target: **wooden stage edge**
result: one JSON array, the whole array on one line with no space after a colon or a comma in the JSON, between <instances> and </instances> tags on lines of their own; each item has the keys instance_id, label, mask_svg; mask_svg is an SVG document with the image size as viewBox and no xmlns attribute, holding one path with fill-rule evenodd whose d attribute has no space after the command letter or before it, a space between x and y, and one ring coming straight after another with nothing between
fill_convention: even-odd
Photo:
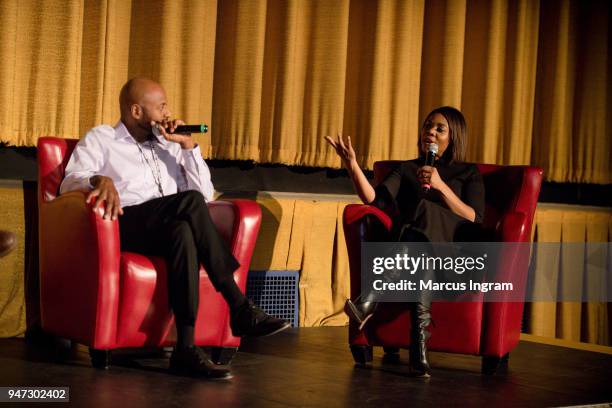
<instances>
[{"instance_id":1,"label":"wooden stage edge","mask_svg":"<svg viewBox=\"0 0 612 408\"><path fill-rule=\"evenodd\" d=\"M595 352L612 355L612 346L606 346L589 343L580 342L562 339L546 337L523 333L521 333L520 338L521 341L525 341L543 344L563 347L587 351Z\"/></svg>"}]
</instances>

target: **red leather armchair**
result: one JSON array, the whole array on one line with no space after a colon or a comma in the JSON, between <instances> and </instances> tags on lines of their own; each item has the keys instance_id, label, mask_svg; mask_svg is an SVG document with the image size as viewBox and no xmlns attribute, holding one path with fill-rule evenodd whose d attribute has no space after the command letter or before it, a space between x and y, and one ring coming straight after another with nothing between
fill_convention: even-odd
<instances>
[{"instance_id":1,"label":"red leather armchair","mask_svg":"<svg viewBox=\"0 0 612 408\"><path fill-rule=\"evenodd\" d=\"M493 373L500 363L507 362L508 354L519 342L524 302L483 302L483 293L470 294L467 302L432 302L432 315L435 325L430 326L431 336L428 342L429 350L478 355L482 356L482 373ZM478 167L483 176L485 187L485 201L486 205L484 227L493 232L497 242L530 242L533 218L541 185L542 169L525 166L502 166L479 164ZM383 346L386 353L394 353L409 346L410 315L405 303L385 303L379 305L376 312L362 331L358 331L357 325L352 322L349 327L349 340L351 351L356 363L364 364L372 360L372 346ZM360 293L360 272L361 240L377 240L375 236L390 230L392 221L388 215L373 206L365 205L350 205L345 208L343 220L351 274L351 297L356 298ZM513 282L523 282L527 279L528 261L525 257L505 257L496 267L497 276L513 276ZM374 168L375 184L379 183L400 162L394 161L375 162Z\"/></svg>"},{"instance_id":2,"label":"red leather armchair","mask_svg":"<svg viewBox=\"0 0 612 408\"><path fill-rule=\"evenodd\" d=\"M89 346L92 364L97 367L108 367L110 349L150 346L159 347L173 344L175 339L174 320L167 298L165 261L161 258L120 251L119 228L118 221L104 220L85 203L85 192L77 191L58 196L59 187L69 158L78 140L44 137L38 140L39 193L40 300L42 329L48 333L75 341ZM233 201L216 201L208 204L212 218L218 230L228 243L241 267L233 274L238 285L244 291L249 266L261 220L261 209L254 201L237 200ZM228 307L220 294L215 291L205 271L200 268L200 300L195 335L195 345L211 347L213 360L218 363L229 363L240 344L240 338L233 336L229 324Z\"/></svg>"}]
</instances>

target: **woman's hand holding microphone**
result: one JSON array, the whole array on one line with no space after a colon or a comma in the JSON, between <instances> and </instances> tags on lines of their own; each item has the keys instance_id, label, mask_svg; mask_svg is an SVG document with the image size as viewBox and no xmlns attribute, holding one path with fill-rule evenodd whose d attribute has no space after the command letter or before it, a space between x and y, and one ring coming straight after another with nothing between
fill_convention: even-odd
<instances>
[{"instance_id":1,"label":"woman's hand holding microphone","mask_svg":"<svg viewBox=\"0 0 612 408\"><path fill-rule=\"evenodd\" d=\"M431 189L441 190L445 184L440 177L436 167L426 165L419 168L416 175L419 182L422 186L429 185Z\"/></svg>"}]
</instances>

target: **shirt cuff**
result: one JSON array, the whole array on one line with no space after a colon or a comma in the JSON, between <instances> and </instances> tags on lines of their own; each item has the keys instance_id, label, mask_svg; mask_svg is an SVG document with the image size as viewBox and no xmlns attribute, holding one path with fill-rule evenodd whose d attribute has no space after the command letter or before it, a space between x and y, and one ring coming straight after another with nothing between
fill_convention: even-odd
<instances>
[{"instance_id":1,"label":"shirt cuff","mask_svg":"<svg viewBox=\"0 0 612 408\"><path fill-rule=\"evenodd\" d=\"M201 160L202 160L201 151L199 145L196 144L194 148L192 149L183 149L182 152L183 156L186 160L184 161L190 165L196 165L196 167Z\"/></svg>"},{"instance_id":2,"label":"shirt cuff","mask_svg":"<svg viewBox=\"0 0 612 408\"><path fill-rule=\"evenodd\" d=\"M193 148L189 149L185 149L181 147L181 151L184 152L192 152L199 148L199 145L196 143L195 143Z\"/></svg>"}]
</instances>

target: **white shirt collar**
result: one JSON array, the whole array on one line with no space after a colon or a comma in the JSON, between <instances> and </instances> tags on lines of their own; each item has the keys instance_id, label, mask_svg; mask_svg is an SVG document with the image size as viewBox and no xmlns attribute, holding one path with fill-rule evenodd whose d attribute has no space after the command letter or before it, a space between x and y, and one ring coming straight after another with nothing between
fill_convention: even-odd
<instances>
[{"instance_id":1,"label":"white shirt collar","mask_svg":"<svg viewBox=\"0 0 612 408\"><path fill-rule=\"evenodd\" d=\"M120 119L114 128L115 130L115 138L118 140L128 139L132 141L136 142L135 138L131 135L124 123ZM157 136L156 137L154 133L154 138L160 145L166 146L169 142L162 136Z\"/></svg>"}]
</instances>

